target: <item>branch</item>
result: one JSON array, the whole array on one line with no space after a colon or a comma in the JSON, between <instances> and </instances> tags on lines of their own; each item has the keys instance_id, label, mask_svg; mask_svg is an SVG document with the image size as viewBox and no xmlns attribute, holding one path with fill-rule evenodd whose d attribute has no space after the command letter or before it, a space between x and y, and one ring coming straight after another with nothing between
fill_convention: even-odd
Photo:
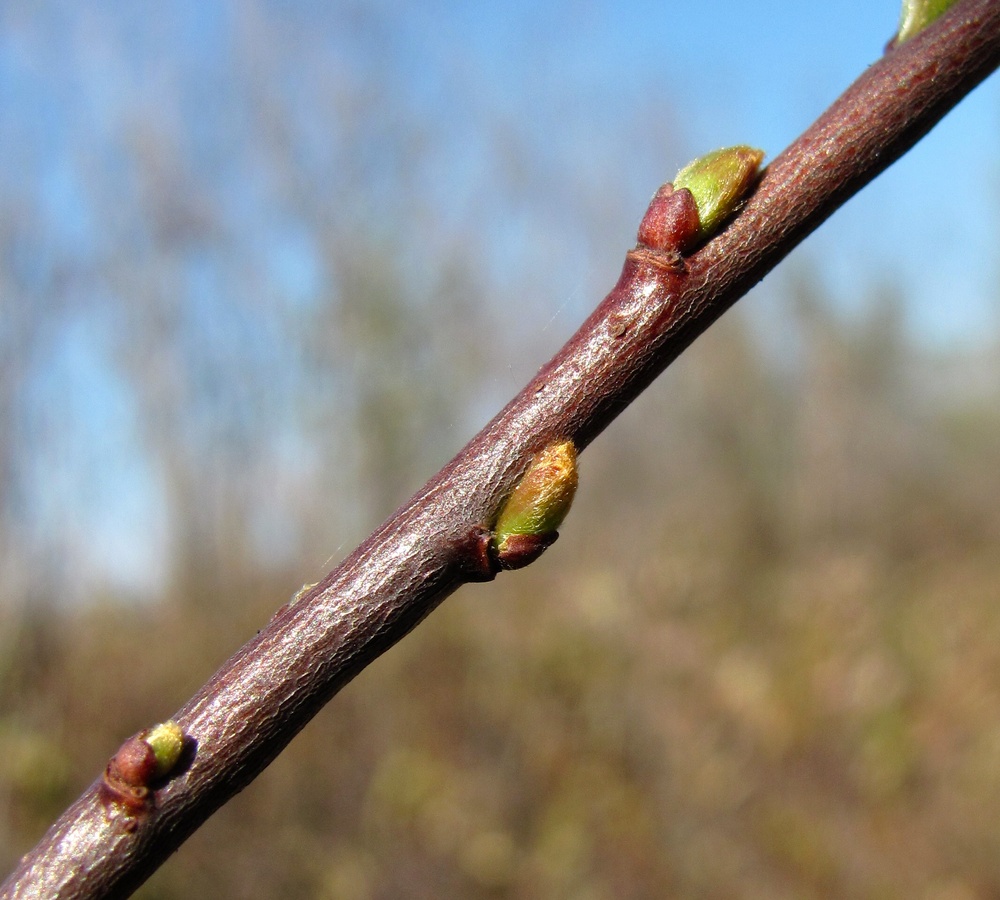
<instances>
[{"instance_id":1,"label":"branch","mask_svg":"<svg viewBox=\"0 0 1000 900\"><path fill-rule=\"evenodd\" d=\"M109 794L107 777L98 778L58 820L0 888L0 898L42 897L81 898L125 896L139 886L208 816L249 783L342 686L410 630L462 583L493 578L496 564L483 552L485 539L501 505L540 449L558 441L572 441L581 451L705 329L847 199L908 150L961 99L1000 64L1000 4L994 0L962 0L934 25L892 50L868 70L811 127L771 164L737 218L717 237L689 256L669 259L641 244L628 253L617 285L569 341L532 381L437 475L324 580L278 610L264 629L224 665L174 717L187 741L179 772L131 804ZM156 768L144 745L139 747L141 767ZM143 733L123 745L134 749ZM124 772L122 752L115 763Z\"/></svg>"}]
</instances>

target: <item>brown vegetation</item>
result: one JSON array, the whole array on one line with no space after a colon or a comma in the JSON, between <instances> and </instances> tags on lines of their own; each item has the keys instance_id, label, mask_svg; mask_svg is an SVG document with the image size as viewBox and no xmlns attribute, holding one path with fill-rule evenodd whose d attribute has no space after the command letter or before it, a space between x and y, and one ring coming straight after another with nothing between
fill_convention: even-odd
<instances>
[{"instance_id":1,"label":"brown vegetation","mask_svg":"<svg viewBox=\"0 0 1000 900\"><path fill-rule=\"evenodd\" d=\"M884 335L900 352L866 340L875 324L839 325L813 297L793 305L800 370L776 372L738 316L722 323L585 458L578 504L557 548L528 572L461 593L333 702L251 788L217 814L143 890L142 896L185 896L191 889L223 896L704 896L909 895L930 884L943 896L990 896L1000 885L992 811L1000 798L1000 758L993 719L1000 692L997 658L998 418L988 396L973 406L964 393L931 402L922 386L942 364L907 351L898 332ZM148 606L109 596L97 605L22 617L5 641L1 770L7 867L90 779L122 737L177 706L267 615L291 578L241 563L238 574L189 578Z\"/></svg>"}]
</instances>

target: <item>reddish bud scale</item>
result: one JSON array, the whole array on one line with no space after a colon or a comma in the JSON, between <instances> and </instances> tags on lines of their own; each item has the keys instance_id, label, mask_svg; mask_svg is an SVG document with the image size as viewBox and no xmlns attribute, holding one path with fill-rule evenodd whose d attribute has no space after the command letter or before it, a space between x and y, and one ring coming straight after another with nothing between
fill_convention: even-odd
<instances>
[{"instance_id":1,"label":"reddish bud scale","mask_svg":"<svg viewBox=\"0 0 1000 900\"><path fill-rule=\"evenodd\" d=\"M512 534L505 539L502 545L497 548L497 560L500 567L507 570L515 570L526 566L535 561L547 549L555 542L559 535L557 531L540 534Z\"/></svg>"},{"instance_id":2,"label":"reddish bud scale","mask_svg":"<svg viewBox=\"0 0 1000 900\"><path fill-rule=\"evenodd\" d=\"M112 803L124 807L129 813L135 813L145 810L150 804L150 782L154 779L157 769L157 761L153 748L142 739L144 733L140 732L127 740L109 761L104 774L102 786L102 797L106 803Z\"/></svg>"},{"instance_id":3,"label":"reddish bud scale","mask_svg":"<svg viewBox=\"0 0 1000 900\"><path fill-rule=\"evenodd\" d=\"M115 779L129 785L136 786L147 786L154 777L157 770L157 762L153 748L138 735L126 741L115 755L109 762L108 769Z\"/></svg>"},{"instance_id":4,"label":"reddish bud scale","mask_svg":"<svg viewBox=\"0 0 1000 900\"><path fill-rule=\"evenodd\" d=\"M498 567L491 550L493 536L491 530L484 526L475 526L466 537L462 565L463 574L466 580L472 582L485 582L493 580L496 576Z\"/></svg>"},{"instance_id":5,"label":"reddish bud scale","mask_svg":"<svg viewBox=\"0 0 1000 900\"><path fill-rule=\"evenodd\" d=\"M149 809L152 804L152 788L161 782L175 770L182 756L185 744L184 733L176 723L170 721L160 724L151 729L145 729L125 741L108 763L103 778L101 794L104 804L122 806L129 814L134 815Z\"/></svg>"},{"instance_id":6,"label":"reddish bud scale","mask_svg":"<svg viewBox=\"0 0 1000 900\"><path fill-rule=\"evenodd\" d=\"M655 194L639 227L637 238L639 243L650 249L663 252L681 253L699 238L700 230L700 219L694 198L688 189L675 190L671 182L661 186Z\"/></svg>"}]
</instances>

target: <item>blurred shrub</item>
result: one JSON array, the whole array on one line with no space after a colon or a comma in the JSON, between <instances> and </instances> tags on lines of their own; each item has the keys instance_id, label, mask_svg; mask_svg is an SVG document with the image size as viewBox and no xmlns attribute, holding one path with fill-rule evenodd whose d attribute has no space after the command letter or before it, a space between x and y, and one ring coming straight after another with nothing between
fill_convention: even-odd
<instances>
[{"instance_id":1,"label":"blurred shrub","mask_svg":"<svg viewBox=\"0 0 1000 900\"><path fill-rule=\"evenodd\" d=\"M462 592L340 694L256 783L223 809L144 887L141 896L312 897L936 896L987 897L1000 890L1000 845L992 822L1000 794L1000 610L997 606L995 406L968 411L963 394L929 402L910 373L934 365L907 352L873 380L861 323L853 330L817 309L790 308L804 362L794 376L782 371L756 346L746 321L728 316L583 457L580 497L558 545L531 569ZM245 569L202 582L194 569L154 605L116 599L15 622L16 638L5 640L0 715L1 865L7 869L95 773L123 736L170 713L296 584L238 553ZM133 666L134 650L153 631L171 658Z\"/></svg>"}]
</instances>

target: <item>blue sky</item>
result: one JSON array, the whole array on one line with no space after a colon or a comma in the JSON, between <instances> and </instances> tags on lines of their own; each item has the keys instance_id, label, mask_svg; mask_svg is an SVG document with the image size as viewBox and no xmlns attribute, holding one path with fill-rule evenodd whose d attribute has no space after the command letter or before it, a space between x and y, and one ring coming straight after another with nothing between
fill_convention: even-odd
<instances>
[{"instance_id":1,"label":"blue sky","mask_svg":"<svg viewBox=\"0 0 1000 900\"><path fill-rule=\"evenodd\" d=\"M512 293L546 353L556 348L612 285L649 196L691 158L717 146L748 142L775 156L879 55L898 22L898 8L892 2L718 2L350 3L183 0L172 4L52 2L4 4L0 13L0 209L20 237L8 243L0 338L42 298L62 289L24 400L35 410L68 403L73 449L39 457L29 498L35 533L46 534L69 519L83 524L61 542L64 553L90 553L92 568L129 579L162 553L166 525L152 511L164 503L130 422L135 403L102 354L123 309L137 301L105 278L108 262L130 257L158 272L163 225L149 221L132 157L137 145L181 182L173 215L197 231L202 213L220 223L202 246L176 248L187 303L199 333L197 363L211 370L212 336L239 333L251 344L261 328L215 298L263 293L281 297L264 326L280 330L281 309L321 303L327 290L315 222L299 213L315 192L319 221L395 221L385 229L415 284L434 282L433 261L476 221L485 239L475 258L500 305ZM961 104L933 133L812 236L784 266L806 266L844 315L856 313L875 287L892 283L902 294L910 334L921 343L947 353L996 341L1000 175L995 149L1000 128L1000 81L994 76ZM269 163L264 100L275 104L297 167L291 186ZM534 357L500 383L501 401L543 360ZM419 199L419 214L392 206L401 182Z\"/></svg>"},{"instance_id":2,"label":"blue sky","mask_svg":"<svg viewBox=\"0 0 1000 900\"><path fill-rule=\"evenodd\" d=\"M331 69L358 74L377 70L386 89L420 110L427 127L455 146L449 170L436 171L438 196L446 198L462 165L481 166L482 117L506 114L524 131L540 154L551 151L596 178L609 169L628 170L647 195L693 155L722 144L752 143L773 156L800 132L868 64L877 58L899 15L894 5L847 0L824 4L769 1L761 3L434 3L416 6L376 2L348 5L343 16L322 14L316 30L310 29L317 3L260 3L261 14L287 26L292 41L303 34ZM66 165L65 143L86 129L95 141L110 140L133 105L156 102L164 84L175 78L204 93L203 118L192 124L220 154L226 151L218 136L227 112L218 59L231 50L234 6L180 1L166 11L142 4L96 3L88 15L69 3L11 4L0 20L0 101L5 109L2 154L10 182L34 179L52 237L86 247L100 229L76 200L79 174ZM1000 180L991 150L1000 132L1000 85L994 77L966 100L931 136L839 215L810 244L832 287L849 304L856 278L900 278L919 334L930 340L966 338L980 334L996 267L992 258L1000 216ZM273 61L273 72L294 84L300 59L288 52ZM650 127L646 143L635 123L644 110L667 119ZM940 185L943 171L950 183L930 197L917 184ZM966 302L940 302L946 286ZM336 26L343 18L354 23L346 35ZM937 260L937 272L927 270L926 259Z\"/></svg>"},{"instance_id":3,"label":"blue sky","mask_svg":"<svg viewBox=\"0 0 1000 900\"><path fill-rule=\"evenodd\" d=\"M491 102L523 111L537 95L558 109L560 103L593 104L593 120L615 126L616 118L652 102L669 106L676 139L662 149L662 169L643 175L651 187L689 157L717 146L750 142L773 156L798 135L866 66L877 59L897 24L898 10L893 4L840 0L829 3L770 2L521 4L497 9L474 3L453 18L442 8L440 28L419 14L407 22L415 44L414 65L445 73L451 45L460 43L481 65L480 83ZM809 241L805 251L820 268L828 289L848 309L865 282L899 281L916 337L929 343L975 340L996 324L997 235L1000 224L1000 176L993 147L1000 134L1000 79L989 79L912 152L840 212ZM623 146L617 163L625 168L635 164ZM637 153L647 163L654 155L647 146ZM541 110L538 118L558 124Z\"/></svg>"}]
</instances>

